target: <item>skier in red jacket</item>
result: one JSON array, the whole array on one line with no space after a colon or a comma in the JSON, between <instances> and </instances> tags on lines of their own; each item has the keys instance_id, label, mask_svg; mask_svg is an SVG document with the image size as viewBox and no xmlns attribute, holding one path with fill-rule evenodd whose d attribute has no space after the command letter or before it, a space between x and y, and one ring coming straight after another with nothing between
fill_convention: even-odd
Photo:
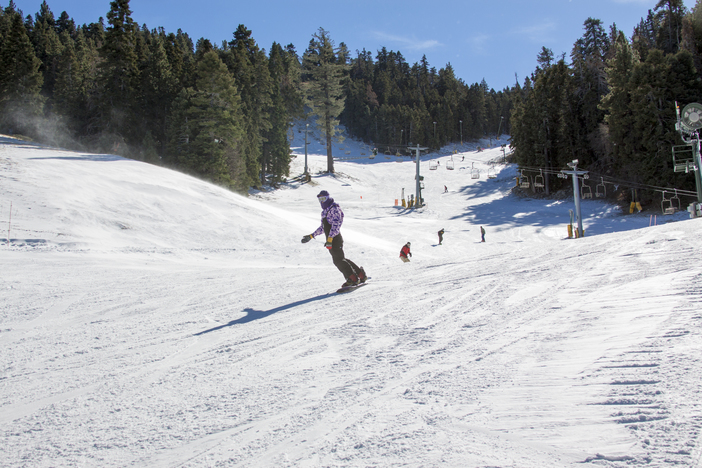
<instances>
[{"instance_id":1,"label":"skier in red jacket","mask_svg":"<svg viewBox=\"0 0 702 468\"><path fill-rule=\"evenodd\" d=\"M400 254L400 259L404 262L408 262L411 260L407 257L411 257L412 255L410 251L411 242L407 242L402 248Z\"/></svg>"}]
</instances>

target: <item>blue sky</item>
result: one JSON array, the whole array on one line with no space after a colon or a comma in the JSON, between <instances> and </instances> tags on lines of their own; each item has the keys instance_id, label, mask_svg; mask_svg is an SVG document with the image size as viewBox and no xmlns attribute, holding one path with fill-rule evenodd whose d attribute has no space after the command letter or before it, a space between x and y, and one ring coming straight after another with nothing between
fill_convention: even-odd
<instances>
[{"instance_id":1,"label":"blue sky","mask_svg":"<svg viewBox=\"0 0 702 468\"><path fill-rule=\"evenodd\" d=\"M161 26L171 33L181 29L195 40L203 36L218 44L233 37L233 33L239 24L244 24L252 33L259 46L268 50L274 41L285 45L293 43L300 55L304 52L313 34L322 26L336 43L344 42L355 56L355 50L366 49L374 54L382 47L402 53L408 63L413 64L426 55L430 65L440 69L450 62L459 78L470 84L486 80L490 87L499 90L515 84L515 73L521 83L535 68L537 55L543 46L550 48L556 56L565 52L568 59L573 43L583 35L583 23L589 17L600 19L608 30L612 22L630 38L634 26L656 5L656 0L505 0L493 2L482 0L387 1L303 0L294 1L260 0L239 1L225 0L132 0L130 4L134 21L152 29ZM111 0L46 0L57 18L64 9L79 24L94 22L109 11ZM42 0L13 0L25 15L37 13ZM696 0L685 0L688 9L694 6ZM0 5L6 7L10 0L1 0Z\"/></svg>"}]
</instances>

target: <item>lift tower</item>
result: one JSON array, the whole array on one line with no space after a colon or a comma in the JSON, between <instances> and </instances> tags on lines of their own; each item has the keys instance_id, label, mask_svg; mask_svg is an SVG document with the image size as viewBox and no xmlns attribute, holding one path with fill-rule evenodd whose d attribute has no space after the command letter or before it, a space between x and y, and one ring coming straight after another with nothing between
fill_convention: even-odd
<instances>
[{"instance_id":1,"label":"lift tower","mask_svg":"<svg viewBox=\"0 0 702 468\"><path fill-rule=\"evenodd\" d=\"M687 145L674 146L673 150L674 172L687 172L694 171L695 175L697 194L697 202L702 204L702 162L700 154L700 141L699 130L702 129L702 105L698 103L691 103L685 106L681 115L679 106L676 101L676 115L677 119L676 128L679 132L682 139ZM680 149L687 146L690 148Z\"/></svg>"},{"instance_id":2,"label":"lift tower","mask_svg":"<svg viewBox=\"0 0 702 468\"><path fill-rule=\"evenodd\" d=\"M420 147L417 143L417 147L409 147L407 148L416 151L416 197L415 206L419 207L423 206L423 200L421 196L421 189L420 166L420 151L429 149L425 147Z\"/></svg>"},{"instance_id":3,"label":"lift tower","mask_svg":"<svg viewBox=\"0 0 702 468\"><path fill-rule=\"evenodd\" d=\"M573 160L572 162L567 164L572 170L570 171L562 170L558 177L567 178L567 175L572 175L574 196L578 229L577 237L583 237L584 233L582 219L580 201L579 176L588 177L588 171L578 170L577 167L579 160Z\"/></svg>"}]
</instances>

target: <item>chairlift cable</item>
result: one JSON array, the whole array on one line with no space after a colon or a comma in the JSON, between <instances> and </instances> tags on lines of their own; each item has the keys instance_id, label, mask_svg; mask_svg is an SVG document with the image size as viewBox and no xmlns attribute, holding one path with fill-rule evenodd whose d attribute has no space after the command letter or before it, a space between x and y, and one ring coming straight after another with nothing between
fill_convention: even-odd
<instances>
[{"instance_id":1,"label":"chairlift cable","mask_svg":"<svg viewBox=\"0 0 702 468\"><path fill-rule=\"evenodd\" d=\"M666 191L671 192L677 191L678 195L693 197L697 197L697 193L695 191L657 186L640 183L626 181L619 179L615 179L608 176L603 176L592 171L589 171L593 178L599 178L603 183L618 186L622 186L634 189L649 190L649 191L660 192ZM520 171L533 172L538 172L542 171L544 174L557 175L561 174L561 170L548 169L523 166L519 166ZM582 181L587 180L582 176L577 177Z\"/></svg>"}]
</instances>

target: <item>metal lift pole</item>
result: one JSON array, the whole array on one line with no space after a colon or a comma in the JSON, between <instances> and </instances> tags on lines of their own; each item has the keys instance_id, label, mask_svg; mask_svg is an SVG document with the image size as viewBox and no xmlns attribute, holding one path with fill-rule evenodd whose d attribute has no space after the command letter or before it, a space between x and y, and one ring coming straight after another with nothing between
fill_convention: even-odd
<instances>
[{"instance_id":1,"label":"metal lift pole","mask_svg":"<svg viewBox=\"0 0 702 468\"><path fill-rule=\"evenodd\" d=\"M416 151L416 194L415 207L422 207L421 189L420 172L420 151L428 149L429 148L421 147L417 144L416 148L411 148Z\"/></svg>"},{"instance_id":2,"label":"metal lift pole","mask_svg":"<svg viewBox=\"0 0 702 468\"><path fill-rule=\"evenodd\" d=\"M576 211L576 215L578 223L578 237L584 237L584 232L582 222L581 208L580 203L580 192L579 185L578 176L588 174L588 171L578 171L577 168L578 160L573 160L572 163L568 163L568 166L572 168L572 171L561 171L562 174L567 174L572 175L575 205Z\"/></svg>"}]
</instances>

